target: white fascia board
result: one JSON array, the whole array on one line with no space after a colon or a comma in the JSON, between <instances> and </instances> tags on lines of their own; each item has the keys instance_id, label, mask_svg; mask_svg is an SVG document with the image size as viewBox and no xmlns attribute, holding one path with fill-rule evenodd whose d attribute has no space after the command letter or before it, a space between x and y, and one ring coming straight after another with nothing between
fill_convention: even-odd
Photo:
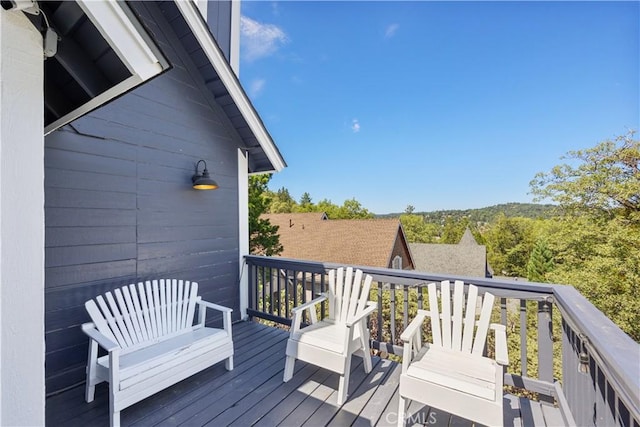
<instances>
[{"instance_id":1,"label":"white fascia board","mask_svg":"<svg viewBox=\"0 0 640 427\"><path fill-rule=\"evenodd\" d=\"M175 3L201 47L229 93L231 97L245 119L268 158L274 167L274 171L280 171L287 166L259 117L226 59L215 43L207 26L193 1L175 0Z\"/></svg>"},{"instance_id":2,"label":"white fascia board","mask_svg":"<svg viewBox=\"0 0 640 427\"><path fill-rule=\"evenodd\" d=\"M103 1L87 0L77 0L78 4L126 66L132 74L140 76L143 81L160 73L163 68L159 60L142 36L139 31L120 6L116 0Z\"/></svg>"}]
</instances>

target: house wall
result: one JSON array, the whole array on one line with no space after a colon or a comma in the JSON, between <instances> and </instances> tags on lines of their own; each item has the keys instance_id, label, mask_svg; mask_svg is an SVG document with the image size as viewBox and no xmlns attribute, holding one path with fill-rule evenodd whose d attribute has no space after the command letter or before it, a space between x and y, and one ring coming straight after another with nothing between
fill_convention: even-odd
<instances>
[{"instance_id":1,"label":"house wall","mask_svg":"<svg viewBox=\"0 0 640 427\"><path fill-rule=\"evenodd\" d=\"M46 370L47 394L83 382L88 340L80 331L80 324L89 320L83 305L86 300L113 288L141 280L157 278L181 278L198 282L203 299L233 307L235 320L239 318L239 274L238 149L239 139L206 89L197 70L155 5L145 1L137 9L173 68L139 88L48 136L45 141L46 287ZM215 191L196 191L191 188L191 177L198 159L204 159L212 176L221 187Z\"/></svg>"},{"instance_id":2,"label":"house wall","mask_svg":"<svg viewBox=\"0 0 640 427\"><path fill-rule=\"evenodd\" d=\"M393 268L393 260L396 256L400 256L402 259L402 269L413 269L414 267L411 261L407 245L403 244L403 240L399 234L398 234L395 241L390 261L388 268Z\"/></svg>"},{"instance_id":3,"label":"house wall","mask_svg":"<svg viewBox=\"0 0 640 427\"><path fill-rule=\"evenodd\" d=\"M44 238L43 139L43 66L42 37L22 13L0 10L0 426L29 425L45 425L44 357L44 257L43 244Z\"/></svg>"}]
</instances>

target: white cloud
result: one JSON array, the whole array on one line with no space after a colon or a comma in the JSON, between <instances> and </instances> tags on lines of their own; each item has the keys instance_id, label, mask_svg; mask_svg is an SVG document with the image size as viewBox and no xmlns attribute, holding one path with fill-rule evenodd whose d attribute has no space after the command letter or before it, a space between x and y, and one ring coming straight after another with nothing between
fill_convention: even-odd
<instances>
[{"instance_id":1,"label":"white cloud","mask_svg":"<svg viewBox=\"0 0 640 427\"><path fill-rule=\"evenodd\" d=\"M399 24L395 23L388 25L385 31L385 38L390 38L394 36L396 32L399 28Z\"/></svg>"},{"instance_id":2,"label":"white cloud","mask_svg":"<svg viewBox=\"0 0 640 427\"><path fill-rule=\"evenodd\" d=\"M361 127L359 122L358 119L353 119L352 122L351 129L354 133L358 133L360 131Z\"/></svg>"},{"instance_id":3,"label":"white cloud","mask_svg":"<svg viewBox=\"0 0 640 427\"><path fill-rule=\"evenodd\" d=\"M266 83L266 79L254 79L254 80L250 82L249 89L249 93L252 98L254 98L258 96L262 91L263 90Z\"/></svg>"},{"instance_id":4,"label":"white cloud","mask_svg":"<svg viewBox=\"0 0 640 427\"><path fill-rule=\"evenodd\" d=\"M288 42L288 38L285 32L277 26L272 24L261 23L245 16L241 16L240 28L241 34L241 50L244 58L248 61L253 61L273 54L284 44Z\"/></svg>"}]
</instances>

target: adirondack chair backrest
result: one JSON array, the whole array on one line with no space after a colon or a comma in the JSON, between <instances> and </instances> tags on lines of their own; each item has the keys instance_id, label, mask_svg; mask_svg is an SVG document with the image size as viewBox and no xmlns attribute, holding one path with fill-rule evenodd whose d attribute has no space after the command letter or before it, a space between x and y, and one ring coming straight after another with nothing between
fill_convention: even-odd
<instances>
[{"instance_id":1,"label":"adirondack chair backrest","mask_svg":"<svg viewBox=\"0 0 640 427\"><path fill-rule=\"evenodd\" d=\"M429 300L431 323L433 339L433 344L466 353L482 355L485 344L495 297L489 293L484 294L478 321L477 320L477 312L478 288L474 285L468 285L468 294L465 299L464 286L463 281L455 281L454 287L453 300L451 298L451 287L449 281L441 281L441 306L438 305L437 290L435 282L428 285L429 293Z\"/></svg>"},{"instance_id":2,"label":"adirondack chair backrest","mask_svg":"<svg viewBox=\"0 0 640 427\"><path fill-rule=\"evenodd\" d=\"M190 328L193 324L198 286L196 282L163 279L144 282L129 285L107 293L85 303L86 308L93 322L101 333L119 344L121 348L126 348Z\"/></svg>"},{"instance_id":3,"label":"adirondack chair backrest","mask_svg":"<svg viewBox=\"0 0 640 427\"><path fill-rule=\"evenodd\" d=\"M338 323L345 323L357 317L366 308L372 279L371 275L366 275L363 283L363 272L358 269L354 271L352 267L345 268L341 267L336 270L329 271L329 290L328 294L329 302L329 318Z\"/></svg>"}]
</instances>

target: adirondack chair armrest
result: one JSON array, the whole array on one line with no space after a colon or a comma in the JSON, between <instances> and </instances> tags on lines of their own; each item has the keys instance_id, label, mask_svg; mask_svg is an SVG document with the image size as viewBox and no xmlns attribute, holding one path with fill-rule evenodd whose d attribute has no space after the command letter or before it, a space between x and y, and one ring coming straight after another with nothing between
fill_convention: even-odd
<instances>
[{"instance_id":1,"label":"adirondack chair armrest","mask_svg":"<svg viewBox=\"0 0 640 427\"><path fill-rule=\"evenodd\" d=\"M492 323L489 328L494 330L495 338L495 356L496 362L500 364L505 366L509 364L508 353L507 348L506 329L505 325Z\"/></svg>"},{"instance_id":2,"label":"adirondack chair armrest","mask_svg":"<svg viewBox=\"0 0 640 427\"><path fill-rule=\"evenodd\" d=\"M369 315L374 311L377 310L377 305L375 302L369 301L367 304L367 306L358 317L355 318L348 322L347 321L345 326L350 327L359 322L364 318L365 318Z\"/></svg>"},{"instance_id":3,"label":"adirondack chair armrest","mask_svg":"<svg viewBox=\"0 0 640 427\"><path fill-rule=\"evenodd\" d=\"M103 348L110 353L115 350L120 349L120 346L112 340L97 330L94 323L91 322L82 324L82 331L91 339L95 341Z\"/></svg>"},{"instance_id":4,"label":"adirondack chair armrest","mask_svg":"<svg viewBox=\"0 0 640 427\"><path fill-rule=\"evenodd\" d=\"M401 339L406 343L410 343L414 335L419 331L420 331L425 318L429 313L424 310L418 310L416 317L412 320L407 328L403 331L401 335Z\"/></svg>"},{"instance_id":5,"label":"adirondack chair armrest","mask_svg":"<svg viewBox=\"0 0 640 427\"><path fill-rule=\"evenodd\" d=\"M291 310L294 315L299 312L301 312L300 313L306 309L312 308L315 305L319 303L328 299L327 295L322 295L318 297L299 306L295 307Z\"/></svg>"},{"instance_id":6,"label":"adirondack chair armrest","mask_svg":"<svg viewBox=\"0 0 640 427\"><path fill-rule=\"evenodd\" d=\"M291 310L292 314L292 322L290 330L290 335L293 337L296 332L300 330L301 323L302 319L302 314L305 309L309 309L309 315L313 324L317 321L317 317L314 306L319 303L328 299L327 295L323 295L320 296L297 307L295 307Z\"/></svg>"}]
</instances>

